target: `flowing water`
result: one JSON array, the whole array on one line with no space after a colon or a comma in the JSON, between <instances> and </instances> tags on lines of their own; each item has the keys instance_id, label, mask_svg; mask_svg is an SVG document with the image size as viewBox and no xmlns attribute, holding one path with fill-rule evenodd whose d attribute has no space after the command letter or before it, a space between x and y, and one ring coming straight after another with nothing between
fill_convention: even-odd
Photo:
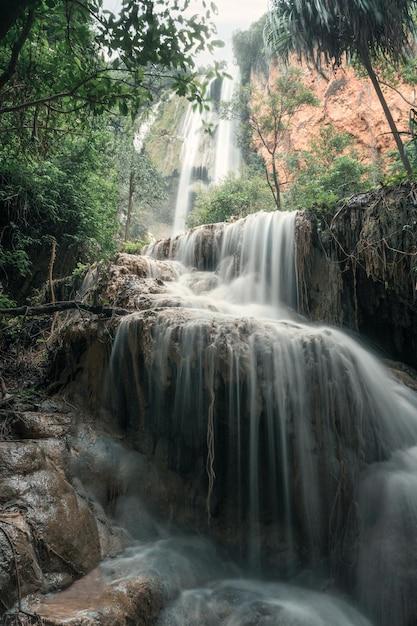
<instances>
[{"instance_id":1,"label":"flowing water","mask_svg":"<svg viewBox=\"0 0 417 626\"><path fill-rule=\"evenodd\" d=\"M213 524L235 529L234 553L239 555L241 572L287 581L281 583L209 574L207 584L188 584L160 619L161 626L209 625L346 626L410 626L417 623L417 395L394 378L381 362L355 339L337 329L309 323L297 314L296 256L294 238L296 213L258 213L233 223L199 228L148 248L150 275L158 276L158 259L168 258L173 278L149 301L145 309L122 320L114 345L111 364L112 388L118 390L113 402L128 424L141 423L141 430L168 443L170 468L185 476L196 473L200 458L204 459L205 506L208 530ZM323 579L348 590L364 615L336 595L320 592Z\"/></svg>"},{"instance_id":2,"label":"flowing water","mask_svg":"<svg viewBox=\"0 0 417 626\"><path fill-rule=\"evenodd\" d=\"M220 111L213 103L209 112L202 115L198 109L189 104L180 134L183 138L183 142L180 159L181 163L180 175L176 201L173 228L173 236L185 230L187 216L192 208L196 186L196 178L200 178L200 183L205 185L218 183L230 174L238 172L240 165L240 153L238 149L236 140L237 124L236 120L223 118ZM232 66L232 79L224 78L221 85L220 98L220 107L224 104L230 104L234 93L240 82L240 76L236 66ZM204 122L211 124L215 129L213 137L209 136L205 129ZM207 178L201 176L201 169L207 169ZM212 80L210 84L209 91L214 89L216 81Z\"/></svg>"},{"instance_id":3,"label":"flowing water","mask_svg":"<svg viewBox=\"0 0 417 626\"><path fill-rule=\"evenodd\" d=\"M240 162L240 152L237 146L236 135L238 130L237 126L238 124L237 120L229 119L226 117L221 117L218 121L216 132L216 147L213 176L213 181L216 185L229 174L239 170ZM240 84L240 75L237 65L231 65L231 79L224 79L222 83L220 99L222 105L230 105L237 88Z\"/></svg>"},{"instance_id":4,"label":"flowing water","mask_svg":"<svg viewBox=\"0 0 417 626\"><path fill-rule=\"evenodd\" d=\"M203 126L203 121L200 111L196 109L190 104L187 111L183 125L183 129L181 134L184 138L181 153L181 169L174 216L173 233L176 234L184 230L187 216L191 205L193 174L193 170L200 143Z\"/></svg>"}]
</instances>

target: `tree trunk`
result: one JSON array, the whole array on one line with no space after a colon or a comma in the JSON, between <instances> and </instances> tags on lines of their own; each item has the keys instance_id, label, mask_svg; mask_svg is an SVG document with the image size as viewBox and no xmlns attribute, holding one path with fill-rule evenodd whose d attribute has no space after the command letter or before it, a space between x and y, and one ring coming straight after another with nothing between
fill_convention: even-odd
<instances>
[{"instance_id":1,"label":"tree trunk","mask_svg":"<svg viewBox=\"0 0 417 626\"><path fill-rule=\"evenodd\" d=\"M49 264L48 269L48 280L51 300L51 304L56 302L54 287L53 274L53 270L56 258L56 254L57 242L55 238L51 238L51 255Z\"/></svg>"},{"instance_id":2,"label":"tree trunk","mask_svg":"<svg viewBox=\"0 0 417 626\"><path fill-rule=\"evenodd\" d=\"M273 178L275 190L275 198L277 209L280 210L281 208L281 195L280 188L279 175L276 167L275 156L276 155L273 155L272 160L272 168Z\"/></svg>"},{"instance_id":3,"label":"tree trunk","mask_svg":"<svg viewBox=\"0 0 417 626\"><path fill-rule=\"evenodd\" d=\"M277 201L274 187L270 179L270 176L267 163L265 161L264 163L264 169L267 183L269 187L273 197L275 205L276 203L277 205Z\"/></svg>"},{"instance_id":4,"label":"tree trunk","mask_svg":"<svg viewBox=\"0 0 417 626\"><path fill-rule=\"evenodd\" d=\"M130 173L129 182L128 203L127 212L124 241L128 241L130 226L131 222L133 202L134 188L134 174L132 170Z\"/></svg>"},{"instance_id":5,"label":"tree trunk","mask_svg":"<svg viewBox=\"0 0 417 626\"><path fill-rule=\"evenodd\" d=\"M5 70L0 77L0 91L14 75L19 58L20 53L25 43L28 38L35 19L35 9L36 5L34 5L29 7L28 15L20 33L13 45L10 60Z\"/></svg>"},{"instance_id":6,"label":"tree trunk","mask_svg":"<svg viewBox=\"0 0 417 626\"><path fill-rule=\"evenodd\" d=\"M368 50L361 52L361 59L377 94L390 128L395 140L400 157L407 175L410 180L413 178L413 174L410 162L406 153L404 145L384 95L372 65Z\"/></svg>"},{"instance_id":7,"label":"tree trunk","mask_svg":"<svg viewBox=\"0 0 417 626\"><path fill-rule=\"evenodd\" d=\"M8 32L13 26L17 20L23 13L27 7L35 7L39 4L39 0L4 0L1 9L0 32L0 41L6 36Z\"/></svg>"}]
</instances>

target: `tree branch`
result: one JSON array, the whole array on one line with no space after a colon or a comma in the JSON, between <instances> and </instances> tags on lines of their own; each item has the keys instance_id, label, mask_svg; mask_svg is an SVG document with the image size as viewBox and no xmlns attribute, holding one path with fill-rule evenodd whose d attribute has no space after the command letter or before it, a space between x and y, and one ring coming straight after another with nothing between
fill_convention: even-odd
<instances>
[{"instance_id":1,"label":"tree branch","mask_svg":"<svg viewBox=\"0 0 417 626\"><path fill-rule=\"evenodd\" d=\"M102 73L111 71L115 71L114 68L101 68L85 78L72 88L72 89L33 100L28 102L24 102L19 104L1 108L0 110L0 114L17 111L41 104L46 104L53 101L66 97L76 96L76 92L82 87Z\"/></svg>"},{"instance_id":2,"label":"tree branch","mask_svg":"<svg viewBox=\"0 0 417 626\"><path fill-rule=\"evenodd\" d=\"M49 315L58 312L62 312L75 309L85 311L90 313L107 317L111 317L114 315L124 316L133 312L126 309L115 307L108 307L101 305L91 305L76 301L58 301L60 302L50 303L45 305L25 306L10 308L0 308L0 315L11 316L28 316Z\"/></svg>"},{"instance_id":3,"label":"tree branch","mask_svg":"<svg viewBox=\"0 0 417 626\"><path fill-rule=\"evenodd\" d=\"M394 86L378 78L379 83L382 85L391 89L399 95L406 103L412 107L413 107L417 104L416 103L409 100L401 93L401 91Z\"/></svg>"}]
</instances>

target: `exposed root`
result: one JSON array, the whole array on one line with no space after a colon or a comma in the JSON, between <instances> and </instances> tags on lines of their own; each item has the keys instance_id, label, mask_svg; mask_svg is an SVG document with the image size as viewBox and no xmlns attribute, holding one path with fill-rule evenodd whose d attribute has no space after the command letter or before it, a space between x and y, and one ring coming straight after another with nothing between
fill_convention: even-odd
<instances>
[{"instance_id":1,"label":"exposed root","mask_svg":"<svg viewBox=\"0 0 417 626\"><path fill-rule=\"evenodd\" d=\"M214 423L215 392L214 389L214 368L215 348L213 345L208 348L208 353L207 376L208 376L207 385L209 397L207 431L207 451L206 468L208 479L208 490L206 502L206 506L209 526L211 521L211 502L215 479L215 472L214 468L215 456Z\"/></svg>"}]
</instances>

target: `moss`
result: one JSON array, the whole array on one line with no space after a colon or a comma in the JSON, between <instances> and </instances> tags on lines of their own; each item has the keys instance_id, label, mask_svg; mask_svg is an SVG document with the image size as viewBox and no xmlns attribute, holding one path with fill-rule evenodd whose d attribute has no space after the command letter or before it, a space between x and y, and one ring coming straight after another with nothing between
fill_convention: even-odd
<instances>
[{"instance_id":1,"label":"moss","mask_svg":"<svg viewBox=\"0 0 417 626\"><path fill-rule=\"evenodd\" d=\"M180 165L180 157L182 142L178 134L178 130L181 126L181 122L184 118L189 104L186 99L173 96L166 101L161 107L158 117L145 144L146 151L155 167L157 167L161 174L166 177L170 177L179 171Z\"/></svg>"}]
</instances>

